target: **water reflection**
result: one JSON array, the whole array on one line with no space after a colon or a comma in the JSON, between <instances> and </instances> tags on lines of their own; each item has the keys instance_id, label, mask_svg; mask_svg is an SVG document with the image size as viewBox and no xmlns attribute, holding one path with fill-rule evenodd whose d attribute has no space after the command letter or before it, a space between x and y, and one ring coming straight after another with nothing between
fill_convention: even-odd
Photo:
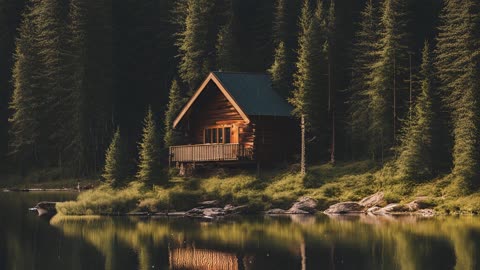
<instances>
[{"instance_id":1,"label":"water reflection","mask_svg":"<svg viewBox=\"0 0 480 270\"><path fill-rule=\"evenodd\" d=\"M105 258L105 269L123 269L122 250L129 249L134 250L137 258L138 269L310 269L319 267L333 269L478 269L478 263L476 258L480 251L480 219L472 217L455 218L451 217L424 220L413 217L394 218L365 216L329 218L324 216L312 217L303 217L299 216L274 218L270 217L242 218L209 223L193 221L186 219L163 219L111 218L74 218L57 216L51 221L52 225L58 228L67 236L84 239L98 249Z\"/></svg>"},{"instance_id":2,"label":"water reflection","mask_svg":"<svg viewBox=\"0 0 480 270\"><path fill-rule=\"evenodd\" d=\"M431 219L355 216L329 218L325 216L259 217L244 217L213 222L200 222L187 219L82 217L68 217L56 216L51 220L43 220L26 210L40 200L61 200L73 198L73 195L0 194L0 269L46 269L50 270L65 269L254 269L450 269L480 269L478 258L480 251L480 217L442 217Z\"/></svg>"}]
</instances>

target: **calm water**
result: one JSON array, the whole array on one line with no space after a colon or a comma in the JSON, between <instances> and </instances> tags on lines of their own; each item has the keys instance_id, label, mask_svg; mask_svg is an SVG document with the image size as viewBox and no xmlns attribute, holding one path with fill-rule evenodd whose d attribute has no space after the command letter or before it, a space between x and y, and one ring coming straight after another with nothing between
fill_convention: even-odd
<instances>
[{"instance_id":1,"label":"calm water","mask_svg":"<svg viewBox=\"0 0 480 270\"><path fill-rule=\"evenodd\" d=\"M332 219L322 215L315 217L293 217L273 218L263 217L230 219L216 222L201 222L184 219L98 218L55 217L50 220L37 217L34 213L28 213L27 208L42 200L58 201L72 199L76 194L34 193L25 194L13 193L0 193L0 269L39 269L43 270L72 269L234 269L458 269L480 269L480 218L473 217L424 219L406 218L371 218L366 216Z\"/></svg>"}]
</instances>

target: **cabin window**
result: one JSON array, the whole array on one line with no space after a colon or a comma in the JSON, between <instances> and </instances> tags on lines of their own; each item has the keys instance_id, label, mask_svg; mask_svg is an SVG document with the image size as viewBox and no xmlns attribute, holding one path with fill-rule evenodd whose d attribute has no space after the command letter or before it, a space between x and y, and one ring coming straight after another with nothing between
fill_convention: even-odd
<instances>
[{"instance_id":1,"label":"cabin window","mask_svg":"<svg viewBox=\"0 0 480 270\"><path fill-rule=\"evenodd\" d=\"M212 133L212 129L205 129L205 143L211 143L212 141L211 135Z\"/></svg>"},{"instance_id":2,"label":"cabin window","mask_svg":"<svg viewBox=\"0 0 480 270\"><path fill-rule=\"evenodd\" d=\"M223 128L219 128L218 131L218 142L220 143L224 143Z\"/></svg>"},{"instance_id":3,"label":"cabin window","mask_svg":"<svg viewBox=\"0 0 480 270\"><path fill-rule=\"evenodd\" d=\"M206 128L204 131L204 143L208 144L209 143L230 143L231 141L230 135L231 133L231 129L232 128L229 127L225 128Z\"/></svg>"},{"instance_id":4,"label":"cabin window","mask_svg":"<svg viewBox=\"0 0 480 270\"><path fill-rule=\"evenodd\" d=\"M212 130L212 143L218 143L217 138L217 129L215 128L213 129Z\"/></svg>"},{"instance_id":5,"label":"cabin window","mask_svg":"<svg viewBox=\"0 0 480 270\"><path fill-rule=\"evenodd\" d=\"M224 143L229 143L231 142L230 137L231 131L230 127L228 127L224 129L225 139L224 138Z\"/></svg>"}]
</instances>

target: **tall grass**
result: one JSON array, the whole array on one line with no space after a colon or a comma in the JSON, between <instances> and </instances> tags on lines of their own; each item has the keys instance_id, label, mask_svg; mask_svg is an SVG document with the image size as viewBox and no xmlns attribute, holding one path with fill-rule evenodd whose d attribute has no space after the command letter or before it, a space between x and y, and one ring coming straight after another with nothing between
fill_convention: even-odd
<instances>
[{"instance_id":1,"label":"tall grass","mask_svg":"<svg viewBox=\"0 0 480 270\"><path fill-rule=\"evenodd\" d=\"M342 201L357 201L378 191L384 191L387 203L406 203L418 197L426 198L437 206L437 210L448 213L457 213L461 212L476 213L480 212L480 193L475 193L468 196L462 196L456 193L449 176L442 177L426 182L418 182L397 178L394 167L387 165L382 167L369 161L338 164L334 166L327 164L310 167L306 177L302 177L298 174L287 171L272 171L263 173L261 177L257 177L256 172L241 172L235 175L229 175L224 172L200 178L183 178L175 177L171 178L169 187L157 187L149 190L139 183L132 183L125 188L116 190L106 186L101 186L94 190L82 193L75 202L66 202L57 205L58 211L66 215L115 214L136 211L146 211L150 212L167 211L181 211L193 208L202 200L218 200L223 204L246 205L254 211L258 211L273 208L287 208L297 199L302 196L309 196L318 200L320 210L326 209L331 204Z\"/></svg>"}]
</instances>

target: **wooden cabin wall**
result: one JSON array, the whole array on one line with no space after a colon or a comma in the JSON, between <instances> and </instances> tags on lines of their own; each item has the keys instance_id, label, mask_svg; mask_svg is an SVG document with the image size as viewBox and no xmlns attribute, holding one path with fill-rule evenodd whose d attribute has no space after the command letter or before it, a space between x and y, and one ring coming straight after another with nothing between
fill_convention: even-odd
<instances>
[{"instance_id":1,"label":"wooden cabin wall","mask_svg":"<svg viewBox=\"0 0 480 270\"><path fill-rule=\"evenodd\" d=\"M258 116L254 120L255 132L254 136L255 140L255 154L257 159L264 163L270 163L286 161L291 161L295 155L299 152L300 143L300 130L298 121L288 117Z\"/></svg>"},{"instance_id":2,"label":"wooden cabin wall","mask_svg":"<svg viewBox=\"0 0 480 270\"><path fill-rule=\"evenodd\" d=\"M234 132L238 134L238 141L232 140L231 143L237 143L244 144L249 147L253 147L253 143L254 139L253 134L253 128L250 124L246 124L240 115L215 84L211 82L199 97L197 101L188 113L186 123L187 121L188 144L203 144L204 128L222 125L225 126L232 126L231 132Z\"/></svg>"}]
</instances>

